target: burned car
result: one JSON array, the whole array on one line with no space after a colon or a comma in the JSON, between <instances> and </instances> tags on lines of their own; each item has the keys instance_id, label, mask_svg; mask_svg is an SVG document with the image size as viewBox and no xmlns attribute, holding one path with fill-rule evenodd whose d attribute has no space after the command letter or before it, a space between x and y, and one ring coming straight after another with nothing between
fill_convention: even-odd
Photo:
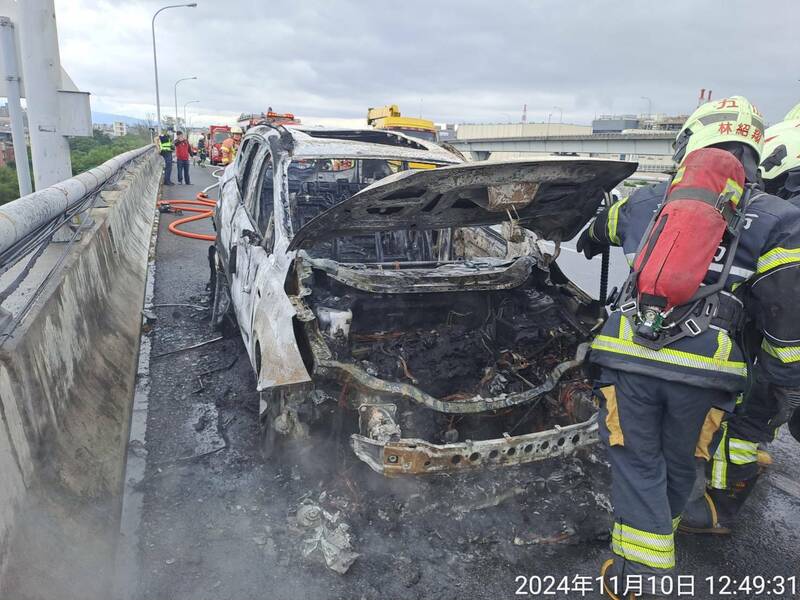
<instances>
[{"instance_id":1,"label":"burned car","mask_svg":"<svg viewBox=\"0 0 800 600\"><path fill-rule=\"evenodd\" d=\"M544 157L536 160L468 162L434 144L388 132L351 130L318 130L263 126L248 130L236 160L223 174L215 220L218 237L211 250L215 324L234 316L257 377L264 451L270 453L284 437L304 438L319 423L344 416L351 428L350 443L357 457L384 475L417 474L525 463L566 454L597 440L596 411L584 364L591 332L598 327L603 308L564 276L554 261L532 239L558 242L573 238L595 213L605 195L635 170L635 163L585 158Z\"/></svg>"}]
</instances>

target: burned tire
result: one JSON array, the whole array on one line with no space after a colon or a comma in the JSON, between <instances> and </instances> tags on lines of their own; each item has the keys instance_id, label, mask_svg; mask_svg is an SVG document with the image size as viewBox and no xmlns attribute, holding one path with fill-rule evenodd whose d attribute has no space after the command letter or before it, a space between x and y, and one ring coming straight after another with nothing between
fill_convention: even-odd
<instances>
[{"instance_id":1,"label":"burned tire","mask_svg":"<svg viewBox=\"0 0 800 600\"><path fill-rule=\"evenodd\" d=\"M211 322L213 327L227 336L235 332L236 321L232 303L226 278L224 272L218 269L213 269L211 279L212 299L212 305Z\"/></svg>"},{"instance_id":2,"label":"burned tire","mask_svg":"<svg viewBox=\"0 0 800 600\"><path fill-rule=\"evenodd\" d=\"M259 451L263 459L267 460L279 453L284 441L284 436L279 433L274 427L276 418L281 414L281 402L280 393L275 390L267 390L259 393Z\"/></svg>"}]
</instances>

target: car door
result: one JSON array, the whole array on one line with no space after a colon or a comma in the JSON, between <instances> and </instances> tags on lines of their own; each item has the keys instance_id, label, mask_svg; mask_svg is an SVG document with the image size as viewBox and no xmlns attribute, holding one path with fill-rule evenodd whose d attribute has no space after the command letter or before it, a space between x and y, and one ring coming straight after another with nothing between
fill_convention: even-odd
<instances>
[{"instance_id":1,"label":"car door","mask_svg":"<svg viewBox=\"0 0 800 600\"><path fill-rule=\"evenodd\" d=\"M310 382L311 378L299 350L295 332L296 309L286 292L285 284L295 253L286 253L286 232L276 220L276 205L280 204L281 192L289 189L285 169L280 168L281 160L287 157L266 155L261 165L261 171L257 186L259 196L252 198L257 227L261 236L261 242L258 247L252 249L254 262L259 267L254 279L252 328L253 338L248 349L258 377L258 390Z\"/></svg>"},{"instance_id":2,"label":"car door","mask_svg":"<svg viewBox=\"0 0 800 600\"><path fill-rule=\"evenodd\" d=\"M255 269L251 262L253 258L251 248L258 243L258 236L254 221L245 202L251 185L254 173L259 173L255 164L266 147L256 138L250 138L243 147L237 164L235 181L228 182L228 186L235 185L238 198L231 220L229 240L224 240L228 248L229 261L229 284L236 317L246 345L251 338L251 312L252 304L250 296Z\"/></svg>"},{"instance_id":3,"label":"car door","mask_svg":"<svg viewBox=\"0 0 800 600\"><path fill-rule=\"evenodd\" d=\"M245 343L249 350L253 345L253 319L255 300L260 296L256 283L259 278L259 271L264 269L268 258L264 245L264 231L259 225L259 205L261 173L270 162L269 148L267 144L259 144L258 148L252 148L251 163L242 188L243 201L242 206L241 233L239 239L239 248L237 252L241 267L240 278L240 300L237 313L237 318L243 333Z\"/></svg>"}]
</instances>

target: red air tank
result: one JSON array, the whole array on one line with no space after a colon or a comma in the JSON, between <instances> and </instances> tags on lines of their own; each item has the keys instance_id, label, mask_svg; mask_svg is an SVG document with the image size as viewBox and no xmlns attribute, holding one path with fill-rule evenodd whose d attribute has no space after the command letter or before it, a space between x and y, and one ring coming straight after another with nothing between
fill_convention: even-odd
<instances>
[{"instance_id":1,"label":"red air tank","mask_svg":"<svg viewBox=\"0 0 800 600\"><path fill-rule=\"evenodd\" d=\"M725 233L727 222L722 213L734 210L741 198L745 180L744 170L740 161L727 151L714 148L702 148L687 154L669 189L664 203L646 242L635 259L634 268L638 272L637 287L640 304L656 305L664 312L687 303L695 293L704 279Z\"/></svg>"}]
</instances>

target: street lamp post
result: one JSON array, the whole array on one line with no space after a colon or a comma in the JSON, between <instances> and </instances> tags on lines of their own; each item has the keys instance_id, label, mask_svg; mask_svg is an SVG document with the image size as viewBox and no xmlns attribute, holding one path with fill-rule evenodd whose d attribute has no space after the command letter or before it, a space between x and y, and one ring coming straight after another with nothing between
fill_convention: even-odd
<instances>
[{"instance_id":1,"label":"street lamp post","mask_svg":"<svg viewBox=\"0 0 800 600\"><path fill-rule=\"evenodd\" d=\"M153 51L155 84L156 96L157 118L157 125L158 133L161 134L161 123L160 100L157 59L155 29L155 20L159 13L167 9L183 7L196 7L198 3L181 4L164 6L155 12L152 18L151 25Z\"/></svg>"},{"instance_id":2,"label":"street lamp post","mask_svg":"<svg viewBox=\"0 0 800 600\"><path fill-rule=\"evenodd\" d=\"M178 112L177 89L178 84L183 81L190 80L194 80L199 79L195 76L187 77L179 79L175 82L174 87L175 112L175 126L177 132L178 121L179 117Z\"/></svg>"},{"instance_id":3,"label":"street lamp post","mask_svg":"<svg viewBox=\"0 0 800 600\"><path fill-rule=\"evenodd\" d=\"M553 109L555 109L559 110L559 123L562 124L563 124L563 110L562 108L558 106L554 106Z\"/></svg>"},{"instance_id":4,"label":"street lamp post","mask_svg":"<svg viewBox=\"0 0 800 600\"><path fill-rule=\"evenodd\" d=\"M186 112L186 109L189 104L195 103L199 103L201 101L197 100L193 100L185 103L183 108L184 118L184 127L188 128ZM188 136L188 131L187 134Z\"/></svg>"}]
</instances>

